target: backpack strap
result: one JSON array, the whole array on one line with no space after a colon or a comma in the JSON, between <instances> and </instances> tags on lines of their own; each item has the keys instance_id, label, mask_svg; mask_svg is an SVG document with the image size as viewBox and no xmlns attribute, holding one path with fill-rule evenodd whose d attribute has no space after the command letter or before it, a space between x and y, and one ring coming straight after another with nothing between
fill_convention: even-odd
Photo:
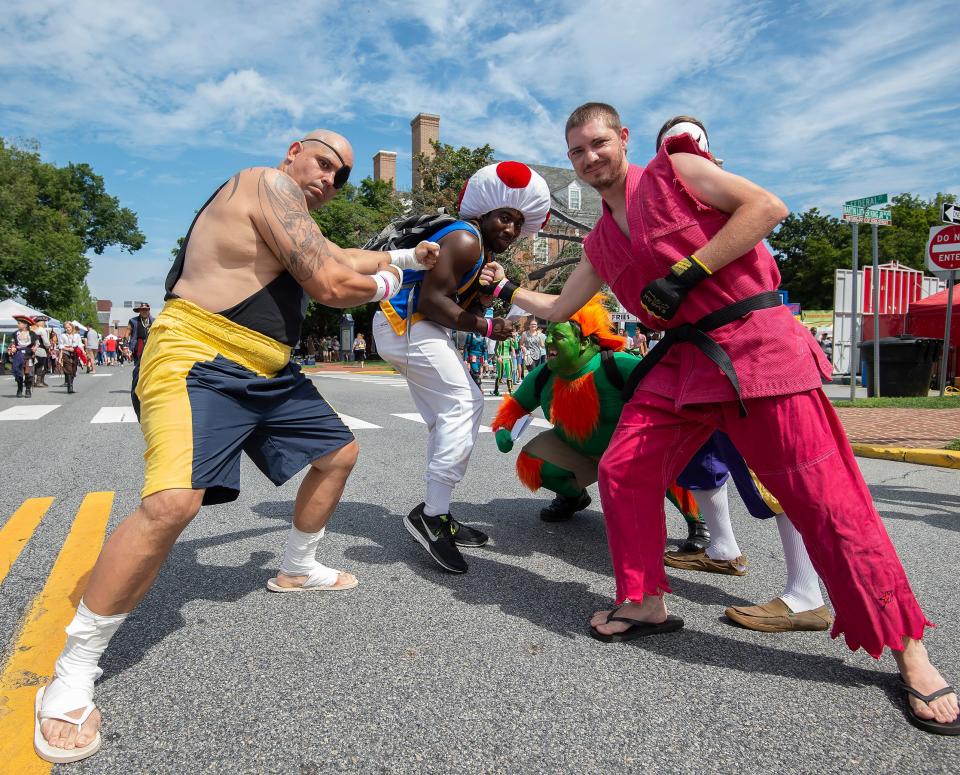
<instances>
[{"instance_id":1,"label":"backpack strap","mask_svg":"<svg viewBox=\"0 0 960 775\"><path fill-rule=\"evenodd\" d=\"M541 397L544 390L552 375L551 370L544 365L541 370L537 375L534 385L534 394L535 400L538 405L541 403Z\"/></svg>"},{"instance_id":2,"label":"backpack strap","mask_svg":"<svg viewBox=\"0 0 960 775\"><path fill-rule=\"evenodd\" d=\"M622 391L625 385L625 381L615 362L614 351L610 350L603 350L601 353L601 364L607 379L616 390Z\"/></svg>"}]
</instances>

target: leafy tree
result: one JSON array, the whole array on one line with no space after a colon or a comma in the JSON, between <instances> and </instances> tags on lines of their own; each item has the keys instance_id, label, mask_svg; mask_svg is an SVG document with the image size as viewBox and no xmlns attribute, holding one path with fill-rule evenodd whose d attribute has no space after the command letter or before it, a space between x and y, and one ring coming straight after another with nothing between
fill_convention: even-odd
<instances>
[{"instance_id":1,"label":"leafy tree","mask_svg":"<svg viewBox=\"0 0 960 775\"><path fill-rule=\"evenodd\" d=\"M423 153L415 155L413 163L419 166L422 186L412 192L412 212L431 212L441 208L451 213L456 212L456 203L465 182L474 172L494 161L493 147L487 145L477 148L461 147L457 149L450 145L431 140L434 153L432 158Z\"/></svg>"},{"instance_id":2,"label":"leafy tree","mask_svg":"<svg viewBox=\"0 0 960 775\"><path fill-rule=\"evenodd\" d=\"M108 246L117 245L131 253L144 245L145 238L138 228L135 214L105 192L103 181L87 164L58 166L41 161L36 143L21 147L6 144L0 137L0 296L20 295L27 304L45 310L58 317L67 316L82 319L79 313L86 309L90 294L83 284L91 266L85 252L102 253Z\"/></svg>"},{"instance_id":3,"label":"leafy tree","mask_svg":"<svg viewBox=\"0 0 960 775\"><path fill-rule=\"evenodd\" d=\"M769 239L782 276L781 286L790 292L791 299L810 309L828 309L833 307L835 269L849 269L852 259L852 230L849 224L812 208L802 213L789 215ZM907 267L925 269L925 249L930 226L939 225L941 203L955 201L955 196L940 193L927 201L908 192L892 198L892 226L878 228L878 251L880 263L898 262ZM858 245L861 266L870 263L872 254L871 229L863 226L859 231Z\"/></svg>"}]
</instances>

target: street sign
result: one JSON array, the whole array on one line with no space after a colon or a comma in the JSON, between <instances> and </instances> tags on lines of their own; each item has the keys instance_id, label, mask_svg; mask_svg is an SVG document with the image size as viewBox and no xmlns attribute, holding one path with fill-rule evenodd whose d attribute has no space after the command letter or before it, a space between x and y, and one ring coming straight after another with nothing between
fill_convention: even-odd
<instances>
[{"instance_id":1,"label":"street sign","mask_svg":"<svg viewBox=\"0 0 960 775\"><path fill-rule=\"evenodd\" d=\"M868 208L878 204L886 204L888 201L888 194L879 194L874 196L853 200L849 200L844 203L845 207L848 206L862 208Z\"/></svg>"},{"instance_id":2,"label":"street sign","mask_svg":"<svg viewBox=\"0 0 960 775\"><path fill-rule=\"evenodd\" d=\"M931 227L927 247L927 268L934 273L948 273L953 271L960 270L960 225L949 225Z\"/></svg>"},{"instance_id":3,"label":"street sign","mask_svg":"<svg viewBox=\"0 0 960 775\"><path fill-rule=\"evenodd\" d=\"M873 209L857 205L844 204L842 219L848 222L873 224L881 226L886 225L891 225L892 219L892 215L889 210L877 209Z\"/></svg>"},{"instance_id":4,"label":"street sign","mask_svg":"<svg viewBox=\"0 0 960 775\"><path fill-rule=\"evenodd\" d=\"M960 204L943 202L941 210L941 220L945 223L956 224L960 224Z\"/></svg>"}]
</instances>

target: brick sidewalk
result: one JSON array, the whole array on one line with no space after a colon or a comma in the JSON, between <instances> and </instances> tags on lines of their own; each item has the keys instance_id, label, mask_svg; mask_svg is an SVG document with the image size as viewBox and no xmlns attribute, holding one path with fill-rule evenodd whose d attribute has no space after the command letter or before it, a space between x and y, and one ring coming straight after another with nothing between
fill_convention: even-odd
<instances>
[{"instance_id":1,"label":"brick sidewalk","mask_svg":"<svg viewBox=\"0 0 960 775\"><path fill-rule=\"evenodd\" d=\"M941 449L954 440L960 438L960 409L855 408L836 407L851 442L858 443L915 448Z\"/></svg>"}]
</instances>

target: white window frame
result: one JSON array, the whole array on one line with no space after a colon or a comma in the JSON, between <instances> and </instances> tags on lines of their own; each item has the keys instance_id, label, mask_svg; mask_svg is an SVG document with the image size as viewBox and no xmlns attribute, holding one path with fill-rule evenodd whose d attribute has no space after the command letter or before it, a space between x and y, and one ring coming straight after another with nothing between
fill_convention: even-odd
<instances>
[{"instance_id":1,"label":"white window frame","mask_svg":"<svg viewBox=\"0 0 960 775\"><path fill-rule=\"evenodd\" d=\"M573 211L580 211L582 208L582 187L575 181L571 181L567 188L568 210Z\"/></svg>"}]
</instances>

